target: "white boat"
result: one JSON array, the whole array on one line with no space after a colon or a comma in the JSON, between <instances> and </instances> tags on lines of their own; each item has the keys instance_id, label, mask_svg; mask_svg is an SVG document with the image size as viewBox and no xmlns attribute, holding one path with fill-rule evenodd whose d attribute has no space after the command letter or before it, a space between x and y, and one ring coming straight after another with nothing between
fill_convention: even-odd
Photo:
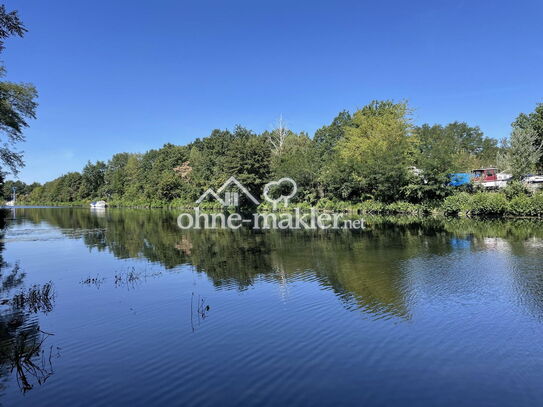
<instances>
[{"instance_id":1,"label":"white boat","mask_svg":"<svg viewBox=\"0 0 543 407\"><path fill-rule=\"evenodd\" d=\"M533 175L535 176L530 176L523 179L524 182L527 183L533 183L531 184L539 183L543 183L543 175Z\"/></svg>"},{"instance_id":2,"label":"white boat","mask_svg":"<svg viewBox=\"0 0 543 407\"><path fill-rule=\"evenodd\" d=\"M484 168L476 169L472 171L473 177L473 181L481 185L485 188L494 189L500 189L506 187L508 182L511 180L512 176L511 174L503 173L504 172L498 173L497 168L491 167L489 168Z\"/></svg>"},{"instance_id":3,"label":"white boat","mask_svg":"<svg viewBox=\"0 0 543 407\"><path fill-rule=\"evenodd\" d=\"M107 203L105 201L101 200L102 201L98 201L92 202L90 204L91 208L105 208L107 207Z\"/></svg>"},{"instance_id":4,"label":"white boat","mask_svg":"<svg viewBox=\"0 0 543 407\"><path fill-rule=\"evenodd\" d=\"M493 182L489 182L487 183L483 182L483 186L493 188L499 188L497 189L505 188L512 178L512 174L504 173L497 173L496 176L497 180Z\"/></svg>"},{"instance_id":5,"label":"white boat","mask_svg":"<svg viewBox=\"0 0 543 407\"><path fill-rule=\"evenodd\" d=\"M5 206L9 206L11 207L15 206L16 202L16 189L14 186L12 189L12 200L6 202L5 205Z\"/></svg>"}]
</instances>

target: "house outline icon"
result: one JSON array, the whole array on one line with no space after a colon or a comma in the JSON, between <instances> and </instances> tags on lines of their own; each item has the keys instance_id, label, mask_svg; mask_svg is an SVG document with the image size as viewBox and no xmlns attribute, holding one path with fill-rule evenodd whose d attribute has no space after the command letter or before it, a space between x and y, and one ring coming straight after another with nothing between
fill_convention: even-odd
<instances>
[{"instance_id":1,"label":"house outline icon","mask_svg":"<svg viewBox=\"0 0 543 407\"><path fill-rule=\"evenodd\" d=\"M231 176L216 192L211 188L207 189L198 199L195 203L200 204L207 196L211 195L224 206L239 206L239 197L237 192L233 193L227 191L225 194L225 199L221 199L220 195L227 188L232 184L238 187L255 205L259 205L260 203L235 177Z\"/></svg>"}]
</instances>

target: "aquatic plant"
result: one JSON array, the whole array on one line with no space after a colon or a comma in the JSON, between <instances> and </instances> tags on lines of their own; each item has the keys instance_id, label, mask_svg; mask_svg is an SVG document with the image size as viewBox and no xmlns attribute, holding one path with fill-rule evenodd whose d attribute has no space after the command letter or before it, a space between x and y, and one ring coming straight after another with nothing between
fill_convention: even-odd
<instances>
[{"instance_id":1,"label":"aquatic plant","mask_svg":"<svg viewBox=\"0 0 543 407\"><path fill-rule=\"evenodd\" d=\"M17 334L13 341L13 345L9 348L9 352L4 352L2 360L7 361L11 372L15 371L17 382L23 394L34 387L33 381L40 385L44 384L48 378L54 374L52 363L53 353L53 346L51 345L47 351L43 349L43 345L47 338L53 334L41 331L35 332L26 330ZM56 357L59 356L58 352L59 348L56 348L57 352Z\"/></svg>"},{"instance_id":2,"label":"aquatic plant","mask_svg":"<svg viewBox=\"0 0 543 407\"><path fill-rule=\"evenodd\" d=\"M55 294L52 281L51 281L41 286L36 284L26 290L22 290L12 298L11 303L14 308L21 309L26 309L33 313L42 312L46 313L52 311Z\"/></svg>"},{"instance_id":3,"label":"aquatic plant","mask_svg":"<svg viewBox=\"0 0 543 407\"><path fill-rule=\"evenodd\" d=\"M192 292L191 299L191 325L193 333L195 330L194 316L196 316L197 327L199 326L201 321L207 318L210 307L206 302L204 298L201 298L199 294L196 299L194 294L196 293Z\"/></svg>"},{"instance_id":4,"label":"aquatic plant","mask_svg":"<svg viewBox=\"0 0 543 407\"><path fill-rule=\"evenodd\" d=\"M80 282L80 284L87 285L93 285L99 288L105 280L105 277L101 277L98 273L95 277L90 277L90 276Z\"/></svg>"}]
</instances>

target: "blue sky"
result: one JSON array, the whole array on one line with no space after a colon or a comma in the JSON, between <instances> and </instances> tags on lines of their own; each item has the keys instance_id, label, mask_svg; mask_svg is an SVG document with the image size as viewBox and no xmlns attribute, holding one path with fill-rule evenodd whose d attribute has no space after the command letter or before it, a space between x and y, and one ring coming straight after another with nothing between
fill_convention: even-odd
<instances>
[{"instance_id":1,"label":"blue sky","mask_svg":"<svg viewBox=\"0 0 543 407\"><path fill-rule=\"evenodd\" d=\"M143 152L169 142L180 144L208 135L213 128L230 128L240 124L259 132L268 129L281 113L293 130L312 133L344 109L354 110L374 99L407 99L415 110L415 123L446 123L457 120L480 126L487 136L501 138L508 135L511 122L519 112L531 112L537 102L543 102L543 23L543 1L524 1L253 1L124 1L22 0L5 2L7 9L17 9L29 30L25 38L9 40L2 58L8 70L7 80L35 83L40 94L38 116L26 132L25 157L27 164L18 177L25 182L50 180L68 171L80 170L87 160L105 160L118 152Z\"/></svg>"}]
</instances>

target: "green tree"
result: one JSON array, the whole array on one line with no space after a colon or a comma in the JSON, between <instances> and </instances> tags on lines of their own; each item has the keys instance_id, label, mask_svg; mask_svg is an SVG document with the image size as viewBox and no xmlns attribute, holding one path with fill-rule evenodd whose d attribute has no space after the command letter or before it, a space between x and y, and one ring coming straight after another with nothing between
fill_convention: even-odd
<instances>
[{"instance_id":1,"label":"green tree","mask_svg":"<svg viewBox=\"0 0 543 407\"><path fill-rule=\"evenodd\" d=\"M223 157L231 149L234 138L233 134L227 130L222 130L216 129L211 132L210 136L200 139L195 140L190 146L189 161L192 168L191 180L195 190L200 191L199 194L211 187L215 188L220 186L228 177L225 178L225 174L222 165Z\"/></svg>"},{"instance_id":2,"label":"green tree","mask_svg":"<svg viewBox=\"0 0 543 407\"><path fill-rule=\"evenodd\" d=\"M317 196L319 161L320 156L318 152L316 143L305 133L296 134L292 133L286 137L281 155L275 153L272 157L272 171L274 179L278 179L286 177L293 179L297 183L298 191L296 199L302 199L312 201L316 200Z\"/></svg>"},{"instance_id":3,"label":"green tree","mask_svg":"<svg viewBox=\"0 0 543 407\"><path fill-rule=\"evenodd\" d=\"M357 164L351 160L343 159L340 154L335 154L333 159L327 161L319 171L319 198L326 198L334 200L356 201L360 200L363 191L361 183L359 181L359 174L357 170Z\"/></svg>"},{"instance_id":4,"label":"green tree","mask_svg":"<svg viewBox=\"0 0 543 407\"><path fill-rule=\"evenodd\" d=\"M102 192L101 188L104 184L104 179L106 168L106 164L102 161L98 161L94 164L89 161L85 167L83 167L81 184L79 190L79 196L81 199L92 198L98 198Z\"/></svg>"},{"instance_id":5,"label":"green tree","mask_svg":"<svg viewBox=\"0 0 543 407\"><path fill-rule=\"evenodd\" d=\"M536 170L536 168L541 159L542 154L541 147L537 147L536 141L538 136L532 128L528 127L522 128L514 125L510 139L509 148L506 154L505 159L506 163L514 178L520 180L526 175L531 173Z\"/></svg>"},{"instance_id":6,"label":"green tree","mask_svg":"<svg viewBox=\"0 0 543 407\"><path fill-rule=\"evenodd\" d=\"M255 134L242 127L237 126L233 134L230 143L227 147L223 157L218 161L221 172L220 183L226 181L230 176L234 176L240 182L256 197L260 196L264 184L268 182L270 178L270 169L271 151L269 142L267 138Z\"/></svg>"},{"instance_id":7,"label":"green tree","mask_svg":"<svg viewBox=\"0 0 543 407\"><path fill-rule=\"evenodd\" d=\"M126 166L124 167L125 183L126 187L123 196L129 200L136 200L142 197L143 191L143 187L140 176L141 172L141 164L142 158L140 154L131 154L127 160Z\"/></svg>"},{"instance_id":8,"label":"green tree","mask_svg":"<svg viewBox=\"0 0 543 407\"><path fill-rule=\"evenodd\" d=\"M344 110L338 114L338 116L334 118L331 124L320 128L315 133L314 140L318 147L319 155L325 159L334 156L336 152L335 148L338 142L344 137L345 129L352 124L352 117L350 113Z\"/></svg>"},{"instance_id":9,"label":"green tree","mask_svg":"<svg viewBox=\"0 0 543 407\"><path fill-rule=\"evenodd\" d=\"M20 168L24 165L22 153L14 149L18 142L24 141L23 129L28 126L27 120L35 118L37 92L34 86L29 84L20 84L7 81L0 81L0 159L2 166L6 168L14 174L17 174ZM27 30L19 18L16 11L7 12L4 5L0 5L0 53L4 48L4 40L9 37L14 36L23 37ZM0 77L4 77L6 72L4 67L0 65Z\"/></svg>"},{"instance_id":10,"label":"green tree","mask_svg":"<svg viewBox=\"0 0 543 407\"><path fill-rule=\"evenodd\" d=\"M330 199L355 199L360 192L358 183L351 177L353 170L341 157L336 147L340 140L344 139L345 129L352 124L352 117L350 113L344 110L335 117L330 125L323 126L316 131L314 137L315 146L319 168L317 172L317 189L319 198L326 197Z\"/></svg>"},{"instance_id":11,"label":"green tree","mask_svg":"<svg viewBox=\"0 0 543 407\"><path fill-rule=\"evenodd\" d=\"M534 145L536 149L541 149L541 146L543 146L543 103L538 103L535 108L533 112L529 113L530 114L520 113L519 115L513 123L513 127L521 129L526 130L534 134ZM543 170L543 155L538 161L536 167L539 171Z\"/></svg>"},{"instance_id":12,"label":"green tree","mask_svg":"<svg viewBox=\"0 0 543 407\"><path fill-rule=\"evenodd\" d=\"M477 126L473 127L464 122L454 122L445 126L424 124L414 129L414 133L416 137L415 165L421 172L419 176L412 175L409 184L404 190L407 198L413 201L439 200L447 196L452 191L448 186L450 173L470 171L477 167L495 165L498 149L496 140L485 137L482 131Z\"/></svg>"},{"instance_id":13,"label":"green tree","mask_svg":"<svg viewBox=\"0 0 543 407\"><path fill-rule=\"evenodd\" d=\"M25 196L31 193L34 189L38 187L39 183L27 184L19 180L14 181L12 180L8 180L3 183L2 189L2 198L6 200L11 200L12 195L13 191L13 188L15 188L17 196L20 198Z\"/></svg>"},{"instance_id":14,"label":"green tree","mask_svg":"<svg viewBox=\"0 0 543 407\"><path fill-rule=\"evenodd\" d=\"M123 196L127 185L126 173L125 169L130 156L130 153L117 153L108 161L104 175L104 191L106 195L119 197Z\"/></svg>"},{"instance_id":15,"label":"green tree","mask_svg":"<svg viewBox=\"0 0 543 407\"><path fill-rule=\"evenodd\" d=\"M399 198L402 188L407 184L408 176L408 167L411 161L414 140L411 136L410 110L406 102L396 103L389 101L374 101L353 114L352 125L346 128L344 138L337 144L341 157L354 165L357 173L355 176L360 183L363 191L370 197L389 202Z\"/></svg>"}]
</instances>

